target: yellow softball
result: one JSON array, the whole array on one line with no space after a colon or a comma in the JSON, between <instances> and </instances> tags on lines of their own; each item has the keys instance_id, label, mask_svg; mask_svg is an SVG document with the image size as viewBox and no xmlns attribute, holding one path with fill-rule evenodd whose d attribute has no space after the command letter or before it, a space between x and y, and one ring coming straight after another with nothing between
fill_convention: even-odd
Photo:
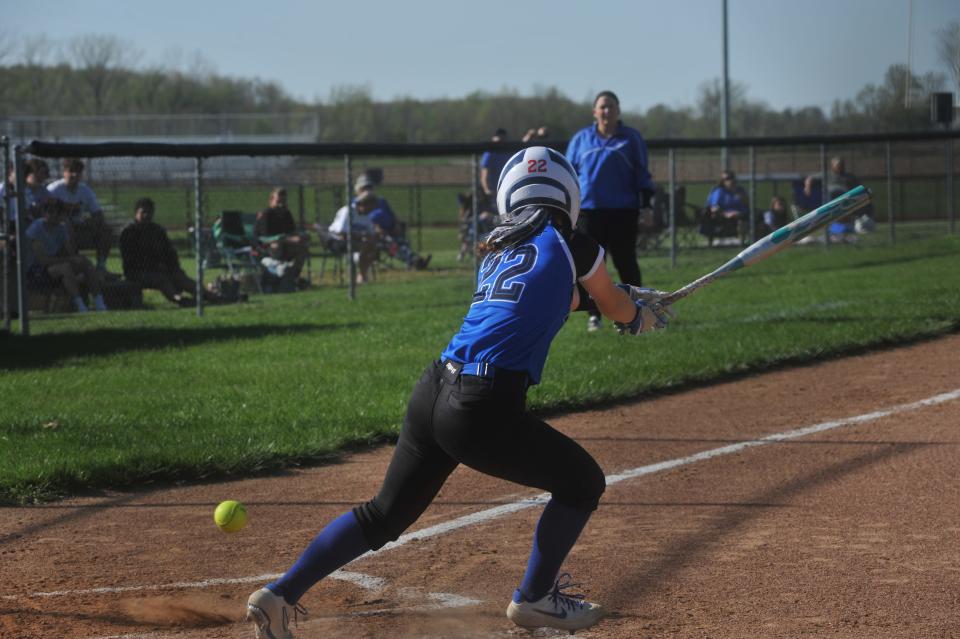
<instances>
[{"instance_id":1,"label":"yellow softball","mask_svg":"<svg viewBox=\"0 0 960 639\"><path fill-rule=\"evenodd\" d=\"M227 500L219 504L215 510L214 515L214 520L216 524L222 531L230 533L236 532L240 530L246 525L247 519L246 509L243 504L238 501L232 500Z\"/></svg>"}]
</instances>

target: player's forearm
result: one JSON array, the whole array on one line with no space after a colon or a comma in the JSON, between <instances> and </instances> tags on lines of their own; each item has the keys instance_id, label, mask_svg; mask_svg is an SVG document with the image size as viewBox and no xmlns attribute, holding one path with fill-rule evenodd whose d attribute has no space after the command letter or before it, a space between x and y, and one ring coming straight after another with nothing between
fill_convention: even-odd
<instances>
[{"instance_id":1,"label":"player's forearm","mask_svg":"<svg viewBox=\"0 0 960 639\"><path fill-rule=\"evenodd\" d=\"M636 315L637 311L637 306L626 292L614 286L608 296L604 296L602 300L597 300L597 307L603 315L616 322L628 323L632 321Z\"/></svg>"}]
</instances>

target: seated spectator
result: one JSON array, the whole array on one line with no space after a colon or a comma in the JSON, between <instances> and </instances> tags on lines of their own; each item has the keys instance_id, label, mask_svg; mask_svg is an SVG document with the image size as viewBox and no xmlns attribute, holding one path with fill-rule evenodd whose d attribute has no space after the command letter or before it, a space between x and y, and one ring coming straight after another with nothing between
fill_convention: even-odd
<instances>
[{"instance_id":1,"label":"seated spectator","mask_svg":"<svg viewBox=\"0 0 960 639\"><path fill-rule=\"evenodd\" d=\"M384 249L393 257L397 257L409 268L420 270L425 269L428 265L432 256L421 257L410 247L401 224L397 221L396 216L386 199L378 196L374 192L374 183L366 175L362 175L357 181L355 188L358 197L365 193L373 193L376 197L376 206L369 214L369 218Z\"/></svg>"},{"instance_id":2,"label":"seated spectator","mask_svg":"<svg viewBox=\"0 0 960 639\"><path fill-rule=\"evenodd\" d=\"M24 197L27 214L24 219L24 223L28 225L38 217L38 207L41 202L52 197L45 187L45 183L49 178L49 167L45 160L38 158L31 158L24 163L25 183ZM0 210L6 211L8 223L14 223L17 218L17 205L16 198L11 196L15 191L15 169L11 164L10 171L6 184L0 185ZM6 200L8 191L11 195L9 208Z\"/></svg>"},{"instance_id":3,"label":"seated spectator","mask_svg":"<svg viewBox=\"0 0 960 639\"><path fill-rule=\"evenodd\" d=\"M457 262L462 262L466 256L473 253L475 243L474 232L474 226L473 197L471 193L458 193L457 198L459 206L459 230L458 234L460 246L457 257ZM477 233L480 239L491 231L496 225L498 218L496 210L485 210L482 204L486 199L482 196L478 198Z\"/></svg>"},{"instance_id":4,"label":"seated spectator","mask_svg":"<svg viewBox=\"0 0 960 639\"><path fill-rule=\"evenodd\" d=\"M830 169L827 175L827 186L826 191L827 201L837 198L852 189L863 184L855 175L846 172L845 161L842 156L834 156L830 161ZM873 208L872 204L867 206L858 218L839 221L831 224L828 230L831 236L837 236L845 240L853 239L854 233L869 232L875 228ZM804 185L804 196L812 200L821 194L815 193L820 183L820 176L815 173L806 178Z\"/></svg>"},{"instance_id":5,"label":"seated spectator","mask_svg":"<svg viewBox=\"0 0 960 639\"><path fill-rule=\"evenodd\" d=\"M701 233L708 236L710 244L715 236L725 236L738 235L741 244L745 244L749 239L749 217L748 198L744 189L737 184L735 173L731 171L726 171L722 174L720 182L710 191L705 204L706 213L704 223L701 227Z\"/></svg>"},{"instance_id":6,"label":"seated spectator","mask_svg":"<svg viewBox=\"0 0 960 639\"><path fill-rule=\"evenodd\" d=\"M155 210L154 202L149 198L140 198L135 204L134 222L126 226L120 234L119 245L125 278L146 288L159 290L166 299L181 306L188 307L197 306L194 297L198 285L181 268L177 253L163 227L153 222ZM215 303L219 299L211 293L204 291L204 299ZM189 293L192 297L184 297L183 293Z\"/></svg>"},{"instance_id":7,"label":"seated spectator","mask_svg":"<svg viewBox=\"0 0 960 639\"><path fill-rule=\"evenodd\" d=\"M16 202L14 195L16 189L15 182L15 167L11 164L9 171L3 184L0 184L0 209L4 214L8 223L14 223L17 217Z\"/></svg>"},{"instance_id":8,"label":"seated spectator","mask_svg":"<svg viewBox=\"0 0 960 639\"><path fill-rule=\"evenodd\" d=\"M358 284L368 280L370 276L370 268L377 258L377 242L375 229L369 217L370 213L377 207L378 199L375 194L370 191L365 191L355 199L355 203L351 206L343 206L338 210L332 223L326 230L329 235L328 248L333 251L339 253L346 251L346 241L347 225L350 224L354 252L353 259L358 268L357 279Z\"/></svg>"},{"instance_id":9,"label":"seated spectator","mask_svg":"<svg viewBox=\"0 0 960 639\"><path fill-rule=\"evenodd\" d=\"M80 283L85 282L89 292L93 297L95 307L99 312L107 310L101 291L101 276L87 257L77 254L66 224L67 212L55 198L42 201L38 210L40 217L31 223L25 234L30 244L30 249L23 252L26 259L26 278L29 285L38 289L48 289L61 283L70 296L77 311L85 313L89 310L81 294Z\"/></svg>"},{"instance_id":10,"label":"seated spectator","mask_svg":"<svg viewBox=\"0 0 960 639\"><path fill-rule=\"evenodd\" d=\"M298 231L293 217L287 205L287 192L285 188L275 187L271 192L267 209L258 212L254 227L254 234L260 242L265 245L271 257L284 262L292 262L293 275L294 279L298 278L309 254L309 237Z\"/></svg>"},{"instance_id":11,"label":"seated spectator","mask_svg":"<svg viewBox=\"0 0 960 639\"><path fill-rule=\"evenodd\" d=\"M765 234L771 233L789 222L789 210L786 200L780 196L774 196L771 200L769 209L763 213L763 222L765 226Z\"/></svg>"},{"instance_id":12,"label":"seated spectator","mask_svg":"<svg viewBox=\"0 0 960 639\"><path fill-rule=\"evenodd\" d=\"M106 223L102 210L92 189L85 183L81 181L85 165L80 159L67 158L62 161L63 178L52 183L46 188L52 196L68 205L68 221L74 243L77 249L95 249L97 257L97 270L105 271L113 240L110 228ZM83 216L89 213L89 219Z\"/></svg>"}]
</instances>

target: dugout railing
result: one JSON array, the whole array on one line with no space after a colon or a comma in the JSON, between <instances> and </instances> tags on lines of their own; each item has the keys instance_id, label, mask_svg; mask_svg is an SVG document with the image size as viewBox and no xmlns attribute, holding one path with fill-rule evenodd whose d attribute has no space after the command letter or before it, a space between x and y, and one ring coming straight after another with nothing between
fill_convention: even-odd
<instances>
[{"instance_id":1,"label":"dugout railing","mask_svg":"<svg viewBox=\"0 0 960 639\"><path fill-rule=\"evenodd\" d=\"M519 142L460 144L181 144L116 142L91 144L71 144L37 141L13 149L4 141L5 164L15 167L13 188L5 189L5 211L16 205L22 211L26 161L32 157L49 161L54 179L59 173L56 160L79 157L87 163L84 177L109 211L117 228L131 217L134 199L146 195L157 201L158 222L169 228L177 250L186 258L196 283L196 313L203 315L203 294L210 274L203 258L212 222L222 210L257 211L273 185L285 186L290 196L289 207L303 229L331 221L334 211L351 197L355 177L375 167L386 177L378 191L387 194L405 223L415 248L422 248L422 231L436 225L456 227L459 223L455 194L472 194L474 224L479 192L478 163L485 151L513 152L526 146ZM953 142L960 131L768 138L648 140L651 170L665 193L674 194L681 187L687 188L687 201L699 205L723 168L720 149L726 149L727 166L737 172L749 196L751 220L761 213L771 194L787 194L796 180L812 173L821 176L820 184L826 185L829 157L843 154L851 171L873 190L878 232L897 242L897 227L912 222L932 223L932 232L956 232L956 195L953 188L957 149ZM694 229L683 228L675 197L669 197L658 249L675 265L679 251L705 246ZM4 254L4 268L15 272L3 296L5 327L16 314L21 334L29 334L29 288L24 282L24 264ZM8 225L6 214L0 230L23 245L24 224ZM354 261L346 259L348 298L356 297ZM346 255L354 254L354 239L348 231ZM545 144L563 150L566 141ZM471 238L480 234L475 226Z\"/></svg>"}]
</instances>

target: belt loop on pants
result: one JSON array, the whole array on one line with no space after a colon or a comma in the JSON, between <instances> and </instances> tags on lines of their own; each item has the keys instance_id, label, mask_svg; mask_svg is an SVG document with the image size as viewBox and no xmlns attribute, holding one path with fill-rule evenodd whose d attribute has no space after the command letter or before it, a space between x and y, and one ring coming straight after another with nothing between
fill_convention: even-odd
<instances>
[{"instance_id":1,"label":"belt loop on pants","mask_svg":"<svg viewBox=\"0 0 960 639\"><path fill-rule=\"evenodd\" d=\"M478 362L462 363L452 360L443 360L439 362L442 377L447 383L455 384L462 375L470 375L490 379L496 378L510 384L514 384L524 391L530 384L529 377L526 372L498 368L487 362Z\"/></svg>"},{"instance_id":2,"label":"belt loop on pants","mask_svg":"<svg viewBox=\"0 0 960 639\"><path fill-rule=\"evenodd\" d=\"M494 376L494 368L487 362L464 363L460 372L461 375L472 375L485 378Z\"/></svg>"},{"instance_id":3,"label":"belt loop on pants","mask_svg":"<svg viewBox=\"0 0 960 639\"><path fill-rule=\"evenodd\" d=\"M493 366L486 362L480 362L462 363L452 360L443 360L440 364L443 378L449 383L456 383L461 375L469 375L487 378L493 378L498 370Z\"/></svg>"}]
</instances>

